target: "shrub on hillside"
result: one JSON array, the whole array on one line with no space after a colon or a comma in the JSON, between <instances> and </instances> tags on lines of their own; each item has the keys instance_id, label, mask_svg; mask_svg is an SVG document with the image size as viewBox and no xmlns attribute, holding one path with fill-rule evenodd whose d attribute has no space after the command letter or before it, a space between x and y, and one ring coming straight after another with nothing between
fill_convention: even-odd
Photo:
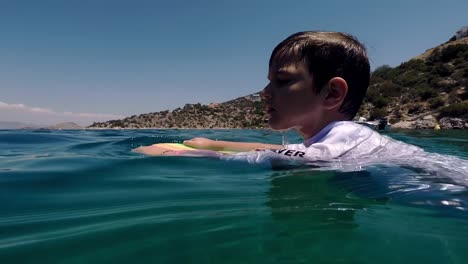
<instances>
[{"instance_id":1,"label":"shrub on hillside","mask_svg":"<svg viewBox=\"0 0 468 264\"><path fill-rule=\"evenodd\" d=\"M124 124L122 120L113 120L109 121L109 122L112 128L113 127L124 127Z\"/></svg>"},{"instance_id":2,"label":"shrub on hillside","mask_svg":"<svg viewBox=\"0 0 468 264\"><path fill-rule=\"evenodd\" d=\"M458 44L454 45L451 45L440 51L440 60L444 62L447 62L456 58L460 55L464 55L464 53L468 52L468 44Z\"/></svg>"},{"instance_id":3,"label":"shrub on hillside","mask_svg":"<svg viewBox=\"0 0 468 264\"><path fill-rule=\"evenodd\" d=\"M464 101L467 100L468 100L468 91L464 91L464 92L458 95L460 99Z\"/></svg>"},{"instance_id":4,"label":"shrub on hillside","mask_svg":"<svg viewBox=\"0 0 468 264\"><path fill-rule=\"evenodd\" d=\"M371 85L383 82L384 80L385 82L385 79L379 76L376 76L372 75L370 81L370 85Z\"/></svg>"},{"instance_id":5,"label":"shrub on hillside","mask_svg":"<svg viewBox=\"0 0 468 264\"><path fill-rule=\"evenodd\" d=\"M371 103L379 97L380 97L379 93L378 92L378 88L371 86L367 91L366 95L364 99L365 102L369 102Z\"/></svg>"},{"instance_id":6,"label":"shrub on hillside","mask_svg":"<svg viewBox=\"0 0 468 264\"><path fill-rule=\"evenodd\" d=\"M391 124L394 124L400 122L401 120L402 119L398 117L394 117L392 118L391 118L387 121Z\"/></svg>"},{"instance_id":7,"label":"shrub on hillside","mask_svg":"<svg viewBox=\"0 0 468 264\"><path fill-rule=\"evenodd\" d=\"M468 76L464 76L465 74L465 69L459 69L455 70L451 75L451 78L458 81L458 80L462 80L464 77L468 77ZM467 71L468 73L468 68Z\"/></svg>"},{"instance_id":8,"label":"shrub on hillside","mask_svg":"<svg viewBox=\"0 0 468 264\"><path fill-rule=\"evenodd\" d=\"M400 101L400 104L406 104L410 102L412 100L407 96L403 97Z\"/></svg>"},{"instance_id":9,"label":"shrub on hillside","mask_svg":"<svg viewBox=\"0 0 468 264\"><path fill-rule=\"evenodd\" d=\"M372 73L372 78L374 78L378 77L384 79L389 79L392 77L393 73L393 68L392 68L388 65L383 65L381 66L376 68Z\"/></svg>"},{"instance_id":10,"label":"shrub on hillside","mask_svg":"<svg viewBox=\"0 0 468 264\"><path fill-rule=\"evenodd\" d=\"M456 66L464 66L465 62L464 58L462 57L460 57L456 59L453 61L453 64Z\"/></svg>"},{"instance_id":11,"label":"shrub on hillside","mask_svg":"<svg viewBox=\"0 0 468 264\"><path fill-rule=\"evenodd\" d=\"M388 106L390 102L390 100L386 98L382 97L380 97L376 98L373 102L373 105L377 108L382 108Z\"/></svg>"},{"instance_id":12,"label":"shrub on hillside","mask_svg":"<svg viewBox=\"0 0 468 264\"><path fill-rule=\"evenodd\" d=\"M432 69L432 73L439 76L443 77L447 77L450 76L453 70L448 65L444 64L436 64Z\"/></svg>"},{"instance_id":13,"label":"shrub on hillside","mask_svg":"<svg viewBox=\"0 0 468 264\"><path fill-rule=\"evenodd\" d=\"M421 72L426 71L427 66L423 60L416 59L412 59L408 61L403 63L398 67L401 69L408 70L412 70Z\"/></svg>"},{"instance_id":14,"label":"shrub on hillside","mask_svg":"<svg viewBox=\"0 0 468 264\"><path fill-rule=\"evenodd\" d=\"M456 45L451 45L444 48L443 49L439 48L434 49L427 61L430 63L445 62L456 59L458 57L463 57L467 56L468 52L468 44L454 44Z\"/></svg>"},{"instance_id":15,"label":"shrub on hillside","mask_svg":"<svg viewBox=\"0 0 468 264\"><path fill-rule=\"evenodd\" d=\"M431 109L436 109L444 105L445 104L445 100L444 99L440 97L435 97L437 98L432 98L428 100L429 105Z\"/></svg>"},{"instance_id":16,"label":"shrub on hillside","mask_svg":"<svg viewBox=\"0 0 468 264\"><path fill-rule=\"evenodd\" d=\"M402 86L409 87L417 85L426 84L428 81L426 76L425 75L415 71L410 70L408 71L403 72L394 78L394 83L395 83Z\"/></svg>"},{"instance_id":17,"label":"shrub on hillside","mask_svg":"<svg viewBox=\"0 0 468 264\"><path fill-rule=\"evenodd\" d=\"M413 114L418 113L422 110L422 106L418 103L416 104L415 104L409 107L408 112L408 114Z\"/></svg>"},{"instance_id":18,"label":"shrub on hillside","mask_svg":"<svg viewBox=\"0 0 468 264\"><path fill-rule=\"evenodd\" d=\"M376 108L372 109L369 116L369 120L375 120L386 116L387 115L387 111L385 109L379 108Z\"/></svg>"},{"instance_id":19,"label":"shrub on hillside","mask_svg":"<svg viewBox=\"0 0 468 264\"><path fill-rule=\"evenodd\" d=\"M387 97L398 97L401 95L403 88L403 87L399 85L394 83L390 80L388 80L383 82L378 86L378 90L382 96Z\"/></svg>"},{"instance_id":20,"label":"shrub on hillside","mask_svg":"<svg viewBox=\"0 0 468 264\"><path fill-rule=\"evenodd\" d=\"M456 117L460 118L463 117L467 118L468 116L468 102L459 102L461 103L456 103L449 106L443 107L440 111L440 113L439 118L446 117Z\"/></svg>"},{"instance_id":21,"label":"shrub on hillside","mask_svg":"<svg viewBox=\"0 0 468 264\"><path fill-rule=\"evenodd\" d=\"M419 97L423 100L427 100L431 98L437 97L438 95L437 91L429 87L418 87L417 89L416 87L416 92Z\"/></svg>"},{"instance_id":22,"label":"shrub on hillside","mask_svg":"<svg viewBox=\"0 0 468 264\"><path fill-rule=\"evenodd\" d=\"M454 104L462 102L463 100L460 96L459 92L456 90L454 90L450 92L448 98L447 103L451 105L452 104Z\"/></svg>"}]
</instances>

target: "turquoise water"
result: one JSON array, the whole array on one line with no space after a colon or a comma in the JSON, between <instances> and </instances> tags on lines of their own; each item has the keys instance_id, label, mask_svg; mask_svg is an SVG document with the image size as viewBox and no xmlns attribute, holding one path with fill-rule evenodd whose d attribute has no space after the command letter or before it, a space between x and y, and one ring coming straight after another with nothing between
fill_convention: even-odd
<instances>
[{"instance_id":1,"label":"turquoise water","mask_svg":"<svg viewBox=\"0 0 468 264\"><path fill-rule=\"evenodd\" d=\"M447 175L430 174L421 169L386 165L369 167L357 172L323 171L306 168L275 170L210 159L179 157L146 157L129 152L134 147L161 142L177 142L197 136L204 136L223 140L281 142L281 134L265 130L112 130L76 131L14 131L2 130L0 136L0 263L325 263L468 263L468 192L464 186L455 184ZM464 131L412 131L387 134L397 139L420 146L429 151L452 155L468 160L468 133ZM289 135L289 142L298 141L297 136Z\"/></svg>"}]
</instances>

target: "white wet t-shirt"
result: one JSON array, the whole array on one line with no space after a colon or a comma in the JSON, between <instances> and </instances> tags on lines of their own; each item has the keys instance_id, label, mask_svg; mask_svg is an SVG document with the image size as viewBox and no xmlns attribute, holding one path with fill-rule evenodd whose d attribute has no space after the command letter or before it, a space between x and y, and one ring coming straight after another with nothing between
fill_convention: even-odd
<instances>
[{"instance_id":1,"label":"white wet t-shirt","mask_svg":"<svg viewBox=\"0 0 468 264\"><path fill-rule=\"evenodd\" d=\"M304 165L322 170L358 171L370 166L402 166L424 171L427 177L437 177L444 178L464 186L468 186L468 160L453 156L427 152L418 147L398 141L383 135L365 126L349 121L341 121L329 124L316 135L300 144L290 144L279 150L260 150L223 156L225 160L246 162L268 167L281 168L286 168Z\"/></svg>"},{"instance_id":2,"label":"white wet t-shirt","mask_svg":"<svg viewBox=\"0 0 468 264\"><path fill-rule=\"evenodd\" d=\"M423 152L421 148L404 143L379 134L379 133L365 126L349 121L332 122L313 137L306 140L300 144L290 144L279 150L260 150L236 154L226 158L230 160L244 160L250 163L267 164L275 163L286 164L317 164L321 162L338 162L346 164L354 164L375 163L393 158L399 158Z\"/></svg>"}]
</instances>

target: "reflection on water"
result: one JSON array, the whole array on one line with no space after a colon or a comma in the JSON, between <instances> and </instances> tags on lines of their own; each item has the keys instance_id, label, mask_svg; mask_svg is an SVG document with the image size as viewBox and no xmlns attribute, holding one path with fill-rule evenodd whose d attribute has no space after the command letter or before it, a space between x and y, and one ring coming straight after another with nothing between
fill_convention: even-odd
<instances>
[{"instance_id":1,"label":"reflection on water","mask_svg":"<svg viewBox=\"0 0 468 264\"><path fill-rule=\"evenodd\" d=\"M392 171L391 168L376 167L367 171L351 172L290 171L273 173L267 204L272 210L272 227L270 231L275 234L275 238L268 241L278 259L286 259L294 256L292 263L313 259L319 259L326 262L342 261L346 263L389 263L402 262L456 263L468 257L460 236L468 236L467 218L464 210L460 211L455 204L450 204L445 201L452 195L457 199L466 201L466 192L454 192L450 190L436 190L432 183L411 179L411 175L403 176L398 180L390 178L382 172Z\"/></svg>"},{"instance_id":2,"label":"reflection on water","mask_svg":"<svg viewBox=\"0 0 468 264\"><path fill-rule=\"evenodd\" d=\"M312 232L338 224L338 225L351 228L355 227L353 220L354 211L363 209L363 205L356 200L351 200L346 196L346 192L336 187L332 182L337 173L330 171L323 172L311 171L299 171L295 172L290 172L276 173L272 176L271 183L272 187L268 193L269 200L266 204L271 208L272 216L276 219L289 219L303 224L294 225L302 228L304 224L309 225L306 232ZM364 171L348 174L367 173ZM315 227L309 226L314 224Z\"/></svg>"}]
</instances>

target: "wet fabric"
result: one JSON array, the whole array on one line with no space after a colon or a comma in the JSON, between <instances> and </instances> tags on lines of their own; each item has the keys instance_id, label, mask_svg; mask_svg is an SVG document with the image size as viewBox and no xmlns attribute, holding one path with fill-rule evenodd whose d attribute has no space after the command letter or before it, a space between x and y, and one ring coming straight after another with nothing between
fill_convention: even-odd
<instances>
[{"instance_id":1,"label":"wet fabric","mask_svg":"<svg viewBox=\"0 0 468 264\"><path fill-rule=\"evenodd\" d=\"M250 163L275 163L305 164L325 162L341 162L353 164L360 164L364 162L377 162L394 157L410 156L424 152L421 148L398 141L386 136L381 135L377 132L365 126L349 121L333 122L323 129L313 137L306 140L300 144L290 144L279 150L259 150L251 152L236 154L225 158L233 160L244 160Z\"/></svg>"},{"instance_id":2,"label":"wet fabric","mask_svg":"<svg viewBox=\"0 0 468 264\"><path fill-rule=\"evenodd\" d=\"M376 165L391 166L402 166L408 169L424 173L428 178L442 178L463 186L468 186L468 161L458 157L428 152L419 147L399 141L383 135L365 126L349 121L341 121L332 123L323 129L313 137L306 140L300 144L290 144L279 150L261 150L224 156L221 158L232 161L241 161L268 167L278 168L304 165L322 170L359 171L367 167Z\"/></svg>"}]
</instances>

